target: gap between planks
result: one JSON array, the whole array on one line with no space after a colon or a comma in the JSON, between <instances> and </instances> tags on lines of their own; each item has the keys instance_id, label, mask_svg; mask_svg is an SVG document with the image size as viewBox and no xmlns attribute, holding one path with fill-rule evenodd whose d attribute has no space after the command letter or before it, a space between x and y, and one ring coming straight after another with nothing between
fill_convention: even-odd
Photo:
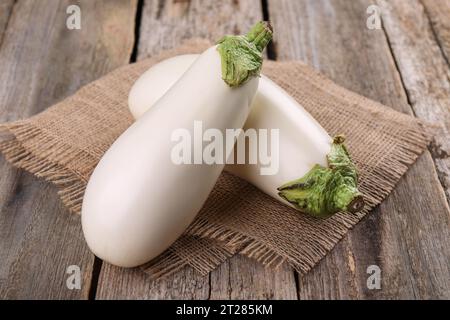
<instances>
[{"instance_id":1,"label":"gap between planks","mask_svg":"<svg viewBox=\"0 0 450 320\"><path fill-rule=\"evenodd\" d=\"M442 43L441 38L438 33L438 31L435 26L433 22L431 12L430 14L430 9L427 4L423 0L419 0L419 2L423 7L423 9L429 23L430 30L431 30L436 43L440 50L444 60L445 60L448 66L450 67L450 63L448 55L447 57L448 51L447 53L444 47L444 43ZM450 8L448 4L446 5Z\"/></svg>"},{"instance_id":2,"label":"gap between planks","mask_svg":"<svg viewBox=\"0 0 450 320\"><path fill-rule=\"evenodd\" d=\"M443 290L435 293L434 286L440 283L447 273L440 262L431 236L424 236L423 242L417 241L422 228L432 230L433 223L416 224L423 221L422 214L429 208L441 213L434 215L436 221L449 211L430 156L427 151L399 182L398 186L385 201L359 224L310 273L300 279L302 290L300 297L312 298L316 297L343 298L363 296L370 299L392 297L412 297L416 294L431 297L446 294ZM371 1L329 1L319 2L305 0L301 2L287 1L270 1L271 11L275 21L278 13L278 29L284 25L286 34L290 33L289 22L293 23L292 29L296 29L299 33L278 39L279 55L284 59L302 58L327 74L341 85L406 113L412 112L404 92L405 88L394 65L394 58L387 45L387 39L380 29L380 35L369 39L363 29L357 29L364 22L363 17ZM383 264L384 271L389 270L385 289L376 295L365 290L366 279L362 268L373 263L379 265ZM423 182L431 188L421 193L414 186L422 169L430 170L431 177ZM347 266L345 249L350 249L352 264L356 264L357 275L351 270L347 273L338 269ZM402 264L397 263L401 258L414 272L405 272L400 276L396 273ZM427 285L425 279L433 278L435 270L439 270L433 283ZM355 284L357 291L346 290L349 284ZM440 235L436 229L435 239L445 239L445 235ZM412 191L420 197L410 199ZM395 286L394 283L405 283L405 286ZM382 81L377 83L378 79L385 79L386 85ZM335 30L341 31L333 35ZM353 50L353 54L347 50Z\"/></svg>"},{"instance_id":3,"label":"gap between planks","mask_svg":"<svg viewBox=\"0 0 450 320\"><path fill-rule=\"evenodd\" d=\"M137 61L137 56L139 44L142 13L144 4L144 0L137 0L136 12L134 22L135 23L134 30L134 41L132 51L130 56L129 63L133 63ZM102 260L96 256L94 256L94 263L92 272L90 285L88 297L88 300L95 300L97 295L97 291L101 270L104 264Z\"/></svg>"},{"instance_id":4,"label":"gap between planks","mask_svg":"<svg viewBox=\"0 0 450 320\"><path fill-rule=\"evenodd\" d=\"M243 298L246 298L233 289L236 285L240 286L239 279L235 279L237 274L232 275L232 271L236 272L239 268L239 265L243 266L247 268L249 278L253 272L264 274L264 273L260 268L254 269L253 263L251 260L243 257L235 257L232 259L227 261L212 273L211 273L205 277L205 285L203 288L204 295L199 295L207 299L216 299L218 297L227 299L237 295ZM139 56L143 56L154 53L155 47L158 48L159 41L155 42L155 38L148 43L140 43L141 37L144 37L146 32L149 30L145 30L145 25L141 23L141 19L149 19L145 17L146 13L146 5L156 4L149 1L141 1L138 6L138 11L136 15L135 43L134 44L133 53L129 62L133 62L139 59ZM114 298L114 294L109 294L105 291L108 288L104 288L105 284L105 279L110 279L116 274L122 275L126 278L128 277L130 281L136 281L133 279L132 272L129 273L117 271L106 264L103 264L101 272L104 276L100 275L100 281L97 285L98 289L95 296L98 300L106 297L107 296ZM297 274L293 269L289 268L284 271L288 275L285 281L292 280L292 291L291 295L285 295L286 297L290 297L294 299L298 299L298 289ZM172 14L179 15L181 14L191 6L193 1L186 5L185 4L179 5L168 1L166 4L172 12ZM149 298L161 296L161 292L158 292L158 288L164 290L165 285L168 285L170 290L170 284L173 279L168 280L167 284L162 280L163 285L156 285L154 289L152 285L146 290L151 290L152 292L156 289L154 294L145 293L137 294L143 295ZM274 284L262 284L262 288L268 291L258 292L263 296L272 294L279 295L277 288L270 286ZM261 0L259 14L261 18L265 19L269 18L268 6L267 1ZM175 33L178 31L163 30L164 33L170 33L166 36L171 36L175 40L169 41L169 47L174 41L174 46L180 36L186 36ZM159 1L157 8L152 8L158 11L156 12L157 20L163 19L166 8L164 8ZM276 57L275 49L272 42L272 48L267 50L269 59L275 59ZM203 28L199 34L204 37L215 37L207 31ZM227 282L228 281L227 289L223 287L224 283L219 281L228 276ZM195 31L197 27L193 25L191 31L187 33L192 35L191 37L196 35ZM170 297L174 295L169 292L167 295L163 294L162 297L166 296ZM142 279L142 277L138 277L135 274L134 278ZM198 13L198 17L201 17L202 12ZM190 19L187 23L194 24ZM177 291L177 288L172 288L171 290ZM255 290L258 290L258 285L255 284L256 286ZM180 280L176 275L174 279ZM158 21L158 23L165 23L162 21ZM156 31L151 28L151 31L158 32ZM169 24L169 30L171 27L169 22ZM139 289L136 290L135 295ZM273 271L269 271L270 274ZM126 283L129 280L125 280Z\"/></svg>"}]
</instances>

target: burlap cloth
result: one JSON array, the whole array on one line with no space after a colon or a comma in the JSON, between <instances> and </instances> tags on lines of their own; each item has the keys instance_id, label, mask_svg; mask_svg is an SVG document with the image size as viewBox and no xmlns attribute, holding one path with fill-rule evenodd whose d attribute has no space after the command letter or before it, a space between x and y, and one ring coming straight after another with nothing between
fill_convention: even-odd
<instances>
[{"instance_id":1,"label":"burlap cloth","mask_svg":"<svg viewBox=\"0 0 450 320\"><path fill-rule=\"evenodd\" d=\"M198 217L184 235L164 253L142 268L154 278L169 274L188 264L202 274L206 274L236 252L249 256L268 266L278 266L285 261L300 272L307 272L336 245L343 235L367 213L387 196L397 182L428 144L429 136L420 122L412 117L400 113L338 86L306 65L298 62L278 62L264 61L263 73L280 85L311 113L331 135L346 134L348 148L360 172L360 190L365 194L366 208L357 214L339 213L325 220L315 219L287 207L272 199L244 181L224 171ZM64 203L71 211L79 213L86 184L96 164L111 144L133 121L127 106L128 93L135 80L154 63L177 54L201 52L211 44L204 40L191 40L180 47L134 64L122 67L80 89L77 93L43 112L28 119L0 125L0 130L5 132L0 148L6 159L16 166L24 169L55 184Z\"/></svg>"}]
</instances>

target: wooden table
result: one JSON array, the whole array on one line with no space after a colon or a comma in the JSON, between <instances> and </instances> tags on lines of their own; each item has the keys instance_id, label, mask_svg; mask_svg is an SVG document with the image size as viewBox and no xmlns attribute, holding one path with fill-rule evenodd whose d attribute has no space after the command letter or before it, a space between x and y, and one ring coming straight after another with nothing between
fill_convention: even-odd
<instances>
[{"instance_id":1,"label":"wooden table","mask_svg":"<svg viewBox=\"0 0 450 320\"><path fill-rule=\"evenodd\" d=\"M449 208L450 182L450 1L432 0L393 0L389 1L351 0L238 0L216 1L101 0L95 1L1 0L0 8L0 122L10 121L30 116L74 93L78 88L120 66L177 45L181 40L196 36L214 40L227 33L241 33L257 20L270 18L277 36L268 51L268 58L277 60L300 59L320 70L341 85L398 110L442 126L431 147L416 162L385 201L352 230L308 275L300 276L287 265L278 271L267 269L245 257L235 256L204 278L188 268L164 280L153 282L138 270L123 270L101 262L90 253L83 239L79 217L68 213L59 200L54 187L10 165L0 157L0 298L113 299L121 298L156 299L268 299L309 299L450 298L450 212ZM81 31L66 28L67 6L75 3L81 7ZM66 285L68 265L80 265L82 277L81 290L69 290ZM383 24L381 29L369 29L366 25L368 7L375 3L382 12ZM382 288L374 291L367 288L367 267L374 264L381 268Z\"/></svg>"}]
</instances>

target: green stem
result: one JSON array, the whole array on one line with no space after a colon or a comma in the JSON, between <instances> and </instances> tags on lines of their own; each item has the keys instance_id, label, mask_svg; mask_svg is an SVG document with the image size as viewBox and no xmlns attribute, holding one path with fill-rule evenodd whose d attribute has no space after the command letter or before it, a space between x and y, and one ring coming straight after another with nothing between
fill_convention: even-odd
<instances>
[{"instance_id":1,"label":"green stem","mask_svg":"<svg viewBox=\"0 0 450 320\"><path fill-rule=\"evenodd\" d=\"M236 87L246 82L252 77L259 76L263 60L262 53L264 49L271 40L273 32L269 23L261 21L255 24L246 35L228 35L219 40L217 48L221 57L222 77L227 84L232 87Z\"/></svg>"},{"instance_id":2,"label":"green stem","mask_svg":"<svg viewBox=\"0 0 450 320\"><path fill-rule=\"evenodd\" d=\"M280 196L292 204L301 211L317 217L327 217L337 212L342 211L357 212L362 210L364 206L363 195L358 191L357 184L358 178L356 168L351 159L344 144L344 136L338 136L334 138L330 152L327 157L329 167L324 167L320 165L315 165L306 175L299 179L287 183L278 188Z\"/></svg>"},{"instance_id":3,"label":"green stem","mask_svg":"<svg viewBox=\"0 0 450 320\"><path fill-rule=\"evenodd\" d=\"M254 44L261 53L271 40L272 39L273 29L270 23L264 21L260 21L252 27L252 29L248 32L246 36L248 41Z\"/></svg>"}]
</instances>

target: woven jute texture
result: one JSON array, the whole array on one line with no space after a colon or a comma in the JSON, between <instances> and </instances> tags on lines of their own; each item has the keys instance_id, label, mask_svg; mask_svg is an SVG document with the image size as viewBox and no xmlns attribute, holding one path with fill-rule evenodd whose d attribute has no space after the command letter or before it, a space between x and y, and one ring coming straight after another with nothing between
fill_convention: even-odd
<instances>
[{"instance_id":1,"label":"woven jute texture","mask_svg":"<svg viewBox=\"0 0 450 320\"><path fill-rule=\"evenodd\" d=\"M365 195L366 206L363 211L355 214L343 212L324 220L315 219L291 209L264 194L246 182L226 172L222 174L199 215L182 237L160 256L141 268L155 278L173 273L188 264L203 275L208 273L233 254L238 253L251 257L266 265L275 267L285 262L300 272L307 272L336 245L349 229L388 195L400 178L427 146L430 136L419 121L340 87L322 75L300 62L280 62L264 61L263 73L281 86L312 114L331 135L344 134L347 138L347 146L360 172L360 189ZM9 162L55 184L63 202L72 212L80 213L84 190L90 175L101 157L112 143L133 121L127 106L128 93L135 80L153 64L174 55L201 52L210 45L207 41L198 39L189 41L180 47L142 61L118 69L80 89L77 93L43 112L28 119L0 125L2 139L0 149Z\"/></svg>"}]
</instances>

